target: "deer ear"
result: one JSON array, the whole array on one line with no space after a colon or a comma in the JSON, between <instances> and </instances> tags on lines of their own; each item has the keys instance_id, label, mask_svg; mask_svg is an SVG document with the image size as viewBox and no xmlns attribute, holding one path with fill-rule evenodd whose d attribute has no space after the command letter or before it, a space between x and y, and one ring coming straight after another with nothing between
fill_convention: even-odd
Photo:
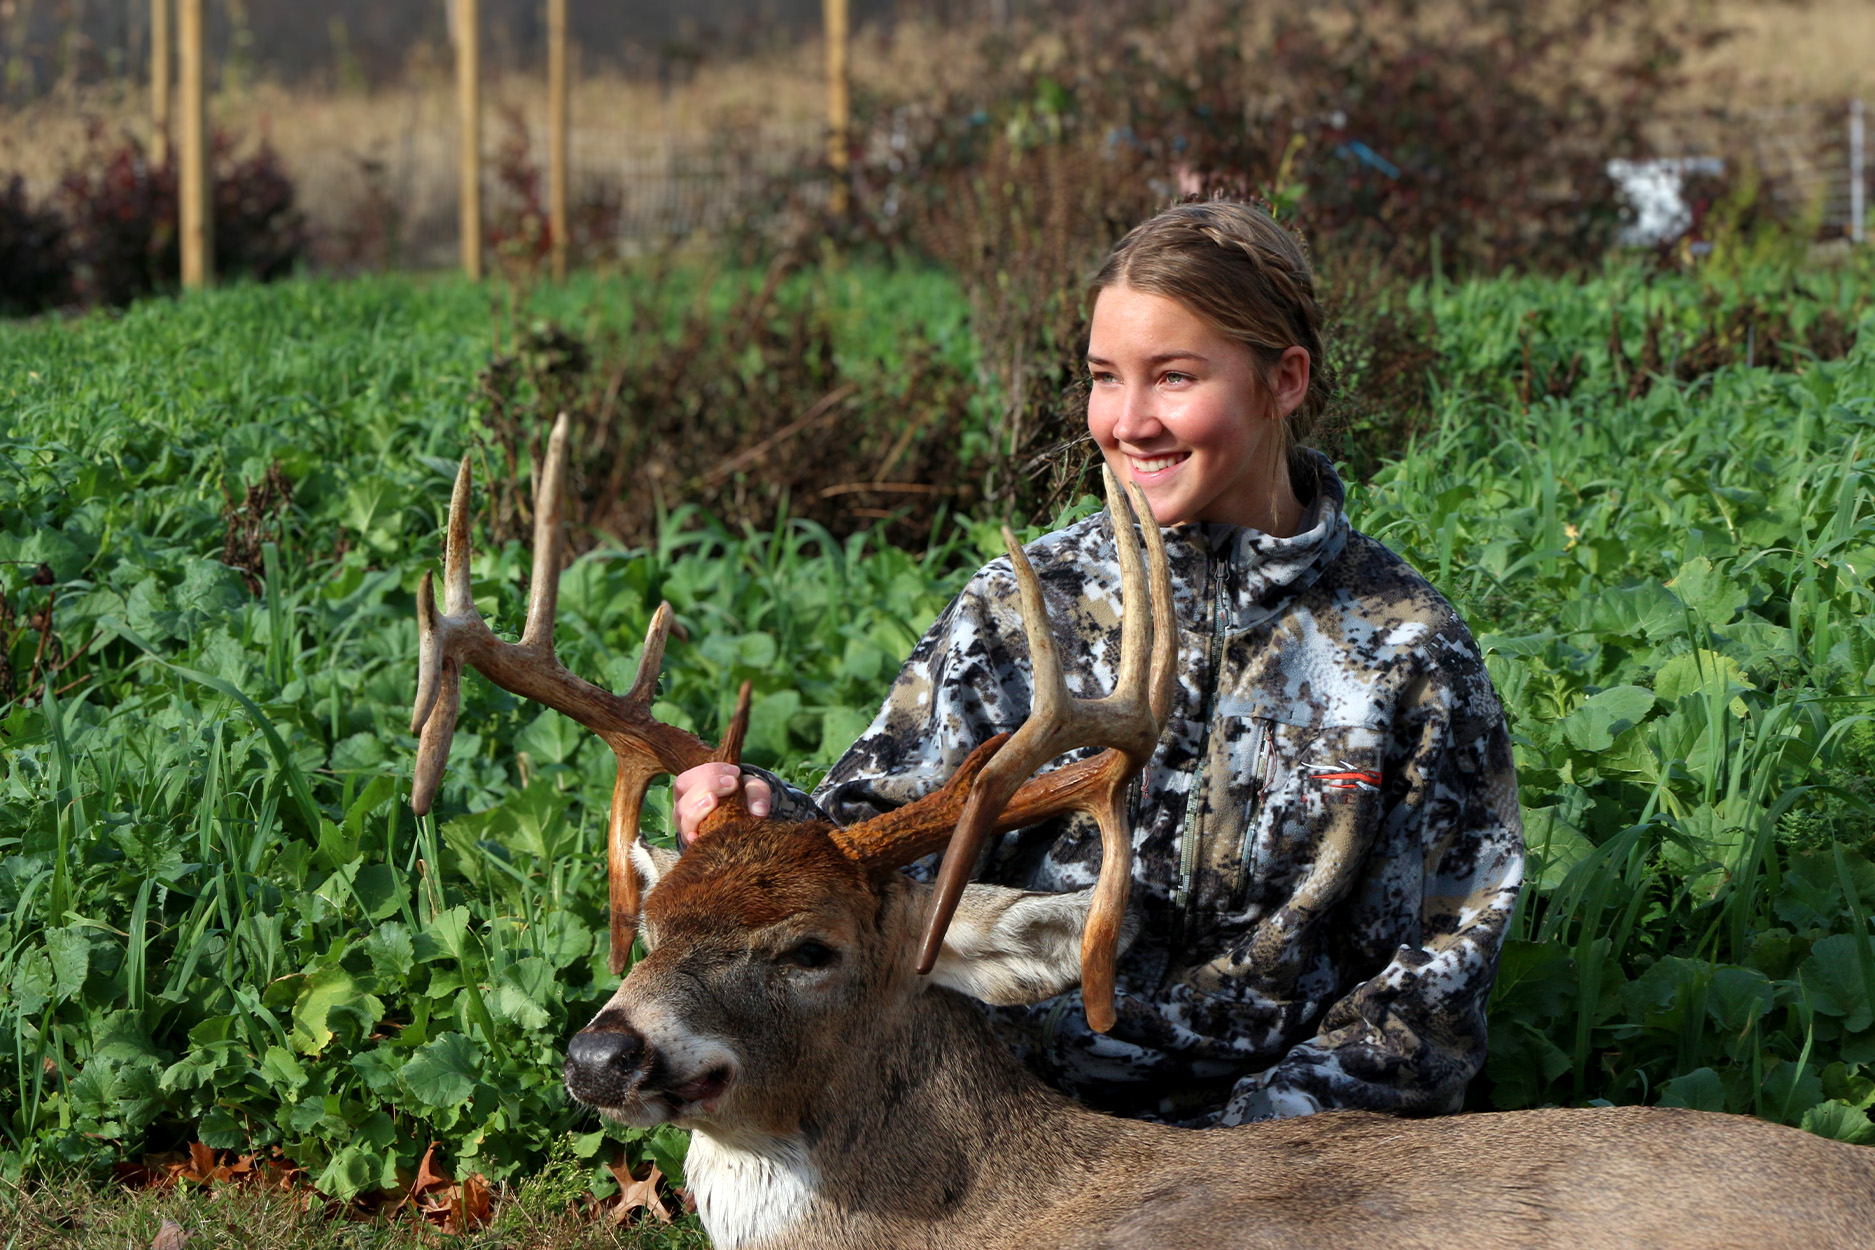
<instances>
[{"instance_id":1,"label":"deer ear","mask_svg":"<svg viewBox=\"0 0 1875 1250\"><path fill-rule=\"evenodd\" d=\"M1069 893L1032 892L974 883L966 888L930 977L931 981L997 1006L1032 1003L1060 994L1078 983L1081 975L1081 936L1093 898L1093 889ZM1130 940L1137 926L1130 916L1122 936L1123 945Z\"/></svg>"},{"instance_id":2,"label":"deer ear","mask_svg":"<svg viewBox=\"0 0 1875 1250\"><path fill-rule=\"evenodd\" d=\"M674 849L652 846L641 837L633 842L630 849L632 864L638 876L641 896L648 894L679 860L679 853Z\"/></svg>"}]
</instances>

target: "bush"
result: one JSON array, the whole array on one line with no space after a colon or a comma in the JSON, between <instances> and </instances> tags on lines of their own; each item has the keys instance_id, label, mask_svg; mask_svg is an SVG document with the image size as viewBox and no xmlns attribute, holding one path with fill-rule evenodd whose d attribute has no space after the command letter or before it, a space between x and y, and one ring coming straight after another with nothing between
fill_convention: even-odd
<instances>
[{"instance_id":1,"label":"bush","mask_svg":"<svg viewBox=\"0 0 1875 1250\"><path fill-rule=\"evenodd\" d=\"M29 201L22 176L13 175L0 185L0 315L30 315L66 302L71 298L65 222L50 205L33 206Z\"/></svg>"},{"instance_id":2,"label":"bush","mask_svg":"<svg viewBox=\"0 0 1875 1250\"><path fill-rule=\"evenodd\" d=\"M60 199L71 226L73 283L79 298L89 304L122 305L147 294L176 289L180 267L178 179L174 165L151 163L140 144L129 138L102 152L94 141L93 154L61 179ZM220 276L246 275L265 282L289 274L306 247L307 231L303 216L294 205L294 187L273 149L263 141L250 155L238 155L233 136L218 130L212 144L215 273Z\"/></svg>"}]
</instances>

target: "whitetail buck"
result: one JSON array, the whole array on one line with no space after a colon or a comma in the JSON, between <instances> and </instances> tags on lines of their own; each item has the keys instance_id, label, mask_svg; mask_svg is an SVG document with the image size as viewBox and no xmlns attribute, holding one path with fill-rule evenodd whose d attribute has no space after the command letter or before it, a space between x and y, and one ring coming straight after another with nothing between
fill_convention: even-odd
<instances>
[{"instance_id":1,"label":"whitetail buck","mask_svg":"<svg viewBox=\"0 0 1875 1250\"><path fill-rule=\"evenodd\" d=\"M1119 796L1156 741L1171 674L1170 593L1156 527L1147 522L1153 616L1139 609L1149 590L1122 496L1108 483L1127 601L1121 675L1109 700L1082 702L1066 696L1039 590L1012 538L1035 674L1036 708L1019 734L984 744L937 794L851 828L757 820L726 804L681 859L636 840L638 805L649 777L737 754L747 692L720 752L648 716L670 613L658 610L632 692L621 699L571 676L552 653L565 452L562 417L541 483L529 612L520 644L498 643L472 607L468 578L468 460L459 474L449 523L445 615L437 615L427 577L420 593L422 668L415 721L423 733L413 801L427 811L446 757L462 664L592 727L620 756L611 825L614 968L621 967L638 917L649 952L567 1051L565 1082L573 1097L634 1125L675 1123L695 1131L685 1174L718 1247L1438 1247L1792 1247L1802 1250L1875 1245L1875 1152L1743 1117L1651 1108L1558 1109L1409 1121L1350 1111L1201 1132L1108 1118L1047 1090L1003 1050L966 996L1002 1004L1040 1000L1083 980L1090 1015L1110 1023L1113 961L1122 933L1130 855ZM963 883L982 835L1074 809L1096 814L1106 843L1099 885L1076 895L1044 895ZM905 877L899 867L947 845L952 848L935 890ZM1085 744L1112 748L1094 759L1028 779L1048 759Z\"/></svg>"}]
</instances>

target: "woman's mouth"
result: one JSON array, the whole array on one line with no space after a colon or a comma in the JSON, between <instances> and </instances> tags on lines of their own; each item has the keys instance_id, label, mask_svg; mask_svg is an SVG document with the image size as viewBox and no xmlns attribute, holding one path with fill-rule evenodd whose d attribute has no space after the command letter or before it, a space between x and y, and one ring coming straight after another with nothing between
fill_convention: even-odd
<instances>
[{"instance_id":1,"label":"woman's mouth","mask_svg":"<svg viewBox=\"0 0 1875 1250\"><path fill-rule=\"evenodd\" d=\"M1128 456L1136 480L1149 478L1165 472L1189 458L1190 452L1178 452L1151 457Z\"/></svg>"}]
</instances>

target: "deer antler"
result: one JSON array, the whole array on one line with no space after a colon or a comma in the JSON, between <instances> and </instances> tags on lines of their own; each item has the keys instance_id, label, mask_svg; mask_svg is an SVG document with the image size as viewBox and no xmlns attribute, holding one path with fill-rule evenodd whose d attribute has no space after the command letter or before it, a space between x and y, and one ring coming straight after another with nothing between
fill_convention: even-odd
<instances>
[{"instance_id":1,"label":"deer antler","mask_svg":"<svg viewBox=\"0 0 1875 1250\"><path fill-rule=\"evenodd\" d=\"M1075 699L1068 695L1039 583L1014 534L1005 526L1003 537L1014 567L1031 658L1034 696L1029 720L1005 743L995 739L979 748L943 789L919 802L835 833L850 854L870 867L905 864L948 842L918 963L920 973L930 972L985 836L1074 810L1091 814L1102 832L1101 870L1083 937L1082 993L1090 1027L1103 1033L1114 1024L1114 970L1130 880L1133 849L1124 793L1156 747L1170 705L1177 641L1168 568L1161 535L1142 492L1131 486L1132 509L1109 470L1105 486L1120 567L1123 600L1120 668L1112 694L1100 699ZM1035 769L1067 751L1088 746L1109 747L1097 756L1032 779ZM1143 524L1151 572L1150 615L1140 609L1148 588L1134 527L1134 512Z\"/></svg>"},{"instance_id":2,"label":"deer antler","mask_svg":"<svg viewBox=\"0 0 1875 1250\"><path fill-rule=\"evenodd\" d=\"M649 782L660 774L680 772L717 756L696 736L652 719L650 712L673 612L662 602L651 620L633 686L621 697L572 675L556 658L553 637L562 551L568 420L562 413L552 428L538 495L527 618L519 643L497 640L474 605L470 582L469 500L471 485L470 459L465 455L457 475L449 514L442 613L438 614L428 571L418 588L419 678L411 731L421 733L411 804L418 816L429 813L448 755L460 705L459 681L464 664L475 668L499 687L557 710L597 733L616 753L617 772L609 820L608 856L611 922L610 970L622 973L632 942L632 919L638 911L639 885L628 852L637 835L642 803ZM746 721L747 689L741 701Z\"/></svg>"}]
</instances>

